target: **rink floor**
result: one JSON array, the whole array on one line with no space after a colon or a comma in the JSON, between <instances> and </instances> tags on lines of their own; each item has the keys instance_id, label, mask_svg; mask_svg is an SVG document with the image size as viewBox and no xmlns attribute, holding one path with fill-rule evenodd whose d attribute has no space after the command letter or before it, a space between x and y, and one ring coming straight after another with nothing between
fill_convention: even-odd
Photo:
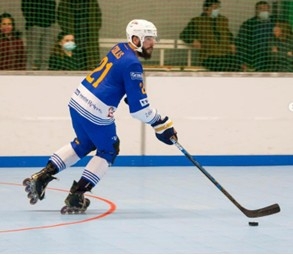
<instances>
[{"instance_id":1,"label":"rink floor","mask_svg":"<svg viewBox=\"0 0 293 255\"><path fill-rule=\"evenodd\" d=\"M60 211L73 180L78 180L83 169L78 167L68 169L58 174L59 180L50 183L44 200L30 206L21 181L39 169L35 168L0 168L0 194L1 198L0 215L0 254L19 253L30 254L34 253L109 254L186 254L223 253L227 254L244 253L293 253L293 166L239 167L206 167L206 169L241 205L248 209L257 209L277 202L281 208L281 213L256 219L249 219L197 169L193 167L112 167L100 182L87 197L91 200L91 205L85 215L61 215ZM249 221L259 221L259 227L252 227L248 225Z\"/></svg>"}]
</instances>

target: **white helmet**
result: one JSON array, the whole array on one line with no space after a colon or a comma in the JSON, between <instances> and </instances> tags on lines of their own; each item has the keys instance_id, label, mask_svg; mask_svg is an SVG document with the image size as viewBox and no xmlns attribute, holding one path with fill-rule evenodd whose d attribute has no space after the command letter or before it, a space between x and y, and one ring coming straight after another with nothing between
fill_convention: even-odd
<instances>
[{"instance_id":1,"label":"white helmet","mask_svg":"<svg viewBox=\"0 0 293 255\"><path fill-rule=\"evenodd\" d=\"M142 48L145 37L149 36L154 38L157 39L157 29L153 23L146 20L138 19L136 19L129 22L126 28L126 34L128 42L129 42L137 48L136 50L140 52L142 52ZM132 39L133 36L137 36L140 40L141 44L140 47L137 47L137 46L133 44Z\"/></svg>"}]
</instances>

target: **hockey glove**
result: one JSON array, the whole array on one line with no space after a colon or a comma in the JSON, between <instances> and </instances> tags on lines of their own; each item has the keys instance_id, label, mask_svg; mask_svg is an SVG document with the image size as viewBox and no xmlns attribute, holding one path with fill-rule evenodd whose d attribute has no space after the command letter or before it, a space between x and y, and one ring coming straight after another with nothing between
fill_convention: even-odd
<instances>
[{"instance_id":1,"label":"hockey glove","mask_svg":"<svg viewBox=\"0 0 293 255\"><path fill-rule=\"evenodd\" d=\"M161 119L154 123L152 126L155 130L157 139L158 139L162 142L169 145L171 145L174 143L169 139L172 137L176 139L177 141L177 133L174 128L173 126L173 122L166 116L163 120Z\"/></svg>"}]
</instances>

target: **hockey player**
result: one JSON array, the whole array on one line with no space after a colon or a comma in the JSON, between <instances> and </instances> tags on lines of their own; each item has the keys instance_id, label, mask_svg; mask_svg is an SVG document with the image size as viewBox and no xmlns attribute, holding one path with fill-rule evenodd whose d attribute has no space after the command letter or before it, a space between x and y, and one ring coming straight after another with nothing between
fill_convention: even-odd
<instances>
[{"instance_id":1,"label":"hockey player","mask_svg":"<svg viewBox=\"0 0 293 255\"><path fill-rule=\"evenodd\" d=\"M114 113L122 98L128 104L131 116L153 127L157 138L164 143L171 145L171 136L177 141L177 134L169 117L164 117L154 108L150 107L143 80L143 69L139 57L146 59L151 58L153 49L157 39L157 30L154 24L146 20L137 19L131 21L126 28L127 42L119 43L113 47L101 61L95 70L88 74L74 92L69 103L69 108L72 124L77 138L57 151L50 157L46 167L23 181L31 205L45 197L45 190L49 182L56 179L55 175L66 168L71 166L94 150L97 150L86 166L79 181L74 181L69 193L65 201L65 206L61 209L61 213L75 213L84 212L89 205L90 201L84 197L84 193L90 191L101 179L109 167L113 164L116 157L119 153L119 139L116 133L116 127L114 117Z\"/></svg>"}]
</instances>

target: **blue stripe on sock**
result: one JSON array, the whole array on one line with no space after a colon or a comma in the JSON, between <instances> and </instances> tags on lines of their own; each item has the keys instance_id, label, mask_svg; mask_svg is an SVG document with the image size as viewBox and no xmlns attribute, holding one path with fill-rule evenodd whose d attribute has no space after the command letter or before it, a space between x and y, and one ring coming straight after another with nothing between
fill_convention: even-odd
<instances>
[{"instance_id":1,"label":"blue stripe on sock","mask_svg":"<svg viewBox=\"0 0 293 255\"><path fill-rule=\"evenodd\" d=\"M50 161L51 161L58 167L59 171L61 171L65 169L66 167L65 163L64 162L57 154L53 154L50 159Z\"/></svg>"},{"instance_id":2,"label":"blue stripe on sock","mask_svg":"<svg viewBox=\"0 0 293 255\"><path fill-rule=\"evenodd\" d=\"M100 178L98 176L91 172L85 169L83 172L82 177L88 180L94 185L96 185L100 180Z\"/></svg>"}]
</instances>

